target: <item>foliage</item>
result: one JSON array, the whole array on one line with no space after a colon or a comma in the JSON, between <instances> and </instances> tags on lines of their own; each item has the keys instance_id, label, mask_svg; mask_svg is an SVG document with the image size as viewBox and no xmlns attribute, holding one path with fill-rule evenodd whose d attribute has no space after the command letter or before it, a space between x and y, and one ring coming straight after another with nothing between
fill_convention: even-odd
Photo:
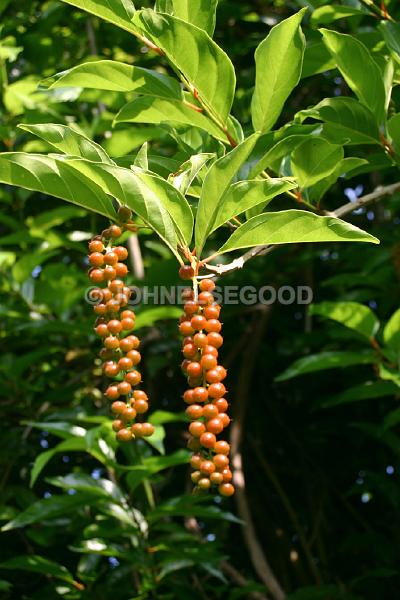
<instances>
[{"instance_id":1,"label":"foliage","mask_svg":"<svg viewBox=\"0 0 400 600\"><path fill-rule=\"evenodd\" d=\"M3 549L0 586L5 598L122 598L222 598L259 597L280 599L261 575L241 534L244 497L259 543L288 599L396 599L400 579L397 555L398 506L400 353L398 191L338 218L334 211L349 199L398 181L399 153L400 12L396 2L226 2L161 0L135 7L131 1L21 0L17 9L7 0L0 2L2 22L0 45L1 115L0 194L2 321L3 358L0 369L3 396L2 499ZM86 241L115 218L119 202L133 209L145 270L144 280L134 268L130 283L149 286L178 284L177 266L185 260L223 266L225 286L307 285L313 289L314 304L232 305L224 307L224 333L234 420L241 429L241 447L246 485L237 502L188 494L183 408L176 306L142 305L136 319L144 340L144 378L152 403L153 438L120 448L112 434L99 363L93 361L97 348L88 311ZM229 267L243 248L260 254L274 247L272 254L246 262L243 270Z\"/></svg>"}]
</instances>

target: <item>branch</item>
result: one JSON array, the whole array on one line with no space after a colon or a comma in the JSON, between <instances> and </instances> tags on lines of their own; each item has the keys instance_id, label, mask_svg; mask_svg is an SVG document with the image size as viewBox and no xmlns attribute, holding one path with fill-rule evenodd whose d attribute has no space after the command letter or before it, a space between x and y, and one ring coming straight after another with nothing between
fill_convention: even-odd
<instances>
[{"instance_id":1,"label":"branch","mask_svg":"<svg viewBox=\"0 0 400 600\"><path fill-rule=\"evenodd\" d=\"M204 264L204 268L213 273L219 275L234 271L242 268L247 261L256 256L261 256L266 254L270 252L274 249L274 246L266 245L261 245L252 248L240 257L232 261L231 263L224 265L223 264L215 265Z\"/></svg>"},{"instance_id":2,"label":"branch","mask_svg":"<svg viewBox=\"0 0 400 600\"><path fill-rule=\"evenodd\" d=\"M137 234L133 234L128 237L127 243L129 251L131 264L135 278L141 280L144 278L144 266L140 246Z\"/></svg>"},{"instance_id":3,"label":"branch","mask_svg":"<svg viewBox=\"0 0 400 600\"><path fill-rule=\"evenodd\" d=\"M379 186L372 192L357 199L356 201L347 203L338 208L334 212L325 211L324 215L340 218L360 208L362 208L386 196L394 194L396 191L400 190L400 182L399 182L386 186Z\"/></svg>"},{"instance_id":4,"label":"branch","mask_svg":"<svg viewBox=\"0 0 400 600\"><path fill-rule=\"evenodd\" d=\"M261 316L256 318L253 324L252 341L251 347L244 356L239 374L237 390L237 396L242 401L237 406L231 428L230 441L234 476L233 480L236 488L236 500L239 517L244 521L243 535L250 554L251 560L255 571L268 590L273 600L285 600L286 595L274 574L257 537L256 529L247 500L245 489L245 476L243 468L241 449L242 432L249 395L249 388L255 364L255 356L259 348L267 321L271 313L271 307L265 307Z\"/></svg>"},{"instance_id":5,"label":"branch","mask_svg":"<svg viewBox=\"0 0 400 600\"><path fill-rule=\"evenodd\" d=\"M367 206L372 203L396 192L400 190L400 182L385 186L379 186L374 191L359 198L356 201L347 203L338 208L334 211L324 211L324 215L333 217L340 218L356 210ZM247 261L253 257L265 255L275 249L277 246L265 245L260 245L252 248L240 257L227 264L210 265L204 262L202 266L208 271L220 275L232 272L242 268Z\"/></svg>"}]
</instances>

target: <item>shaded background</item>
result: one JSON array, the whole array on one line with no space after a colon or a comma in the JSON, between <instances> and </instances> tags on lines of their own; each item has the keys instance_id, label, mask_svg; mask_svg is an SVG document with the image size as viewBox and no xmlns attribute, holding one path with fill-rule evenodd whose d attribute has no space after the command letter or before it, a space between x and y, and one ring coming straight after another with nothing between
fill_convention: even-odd
<instances>
[{"instance_id":1,"label":"shaded background","mask_svg":"<svg viewBox=\"0 0 400 600\"><path fill-rule=\"evenodd\" d=\"M182 399L184 381L179 368L181 359L175 307L153 314L148 306L140 309L144 378L158 430L157 449L145 444L117 449L110 431L108 405L103 396L98 342L93 334L91 308L85 301L87 278L86 241L105 227L106 221L54 198L4 186L0 190L1 348L0 381L2 428L0 494L0 517L5 523L33 504L32 525L1 534L2 561L15 560L0 572L1 597L14 600L95 598L101 600L269 597L263 560L267 560L282 588L294 600L395 600L399 590L400 414L395 383L383 382L370 399L364 385L378 380L373 365L342 366L278 382L274 380L298 358L324 351L368 349L368 342L338 324L310 316L303 305L227 306L223 313L225 343L221 361L227 366L232 412L245 483L236 500L194 499L190 496ZM0 56L2 87L0 126L1 150L47 151L46 146L15 127L18 123L73 122L115 156L134 154L145 140L150 141L150 153L169 157L177 152L176 138L166 126L120 126L113 132L111 122L128 95L71 89L49 95L35 90L40 79L96 56L155 68L161 61L125 32L59 2L5 1L0 2L1 23ZM315 301L353 300L369 306L384 324L398 307L400 267L399 193L348 218L382 240L380 246L320 244L283 248L247 264L245 269L223 278L226 285L311 285ZM238 88L233 113L249 127L249 105L254 79L253 52L271 25L295 12L303 2L220 1L215 39L227 52L237 68ZM336 70L303 79L288 101L278 126L326 96L350 94ZM177 264L155 237L144 233L139 238L146 273L141 285L178 284ZM325 208L334 208L351 198L398 179L394 168L353 177L350 185L340 179L324 200ZM332 26L340 31L378 36L375 19L367 16L338 21ZM50 460L31 487L31 469ZM306 22L304 29L309 41L319 36ZM386 3L394 16L399 12L394 1ZM122 468L143 463L143 471ZM244 532L236 518L248 520ZM48 498L53 504L33 503ZM81 427L91 430L84 438ZM130 283L140 283L131 273Z\"/></svg>"}]
</instances>

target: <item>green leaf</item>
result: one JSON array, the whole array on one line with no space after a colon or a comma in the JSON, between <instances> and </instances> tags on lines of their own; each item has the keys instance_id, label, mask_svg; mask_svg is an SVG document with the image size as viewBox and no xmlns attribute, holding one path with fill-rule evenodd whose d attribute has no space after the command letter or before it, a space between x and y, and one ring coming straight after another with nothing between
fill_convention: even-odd
<instances>
[{"instance_id":1,"label":"green leaf","mask_svg":"<svg viewBox=\"0 0 400 600\"><path fill-rule=\"evenodd\" d=\"M67 490L71 489L106 498L112 498L119 501L123 498L123 494L118 486L110 480L101 478L96 479L84 473L71 473L67 475L49 478L46 480L52 485Z\"/></svg>"},{"instance_id":2,"label":"green leaf","mask_svg":"<svg viewBox=\"0 0 400 600\"><path fill-rule=\"evenodd\" d=\"M39 573L47 576L51 576L71 584L75 583L73 576L66 567L39 555L23 555L21 556L16 556L4 562L0 563L0 568L12 570L21 570Z\"/></svg>"},{"instance_id":3,"label":"green leaf","mask_svg":"<svg viewBox=\"0 0 400 600\"><path fill-rule=\"evenodd\" d=\"M107 194L118 199L121 203L128 206L152 228L168 246L177 257L177 242L189 243L192 234L193 222L193 215L187 202L177 190L162 178L153 173L148 173L136 168L133 170L115 166L90 162L85 160L71 159L67 164L94 182Z\"/></svg>"},{"instance_id":4,"label":"green leaf","mask_svg":"<svg viewBox=\"0 0 400 600\"><path fill-rule=\"evenodd\" d=\"M314 26L318 24L323 24L325 25L340 19L355 16L359 16L361 17L370 14L369 12L349 6L330 5L326 6L322 6L313 11L310 20L310 24Z\"/></svg>"},{"instance_id":5,"label":"green leaf","mask_svg":"<svg viewBox=\"0 0 400 600\"><path fill-rule=\"evenodd\" d=\"M55 196L83 207L91 211L96 212L115 220L115 211L111 199L91 179L76 171L65 161L58 158L34 154L20 153L0 153L0 182Z\"/></svg>"},{"instance_id":6,"label":"green leaf","mask_svg":"<svg viewBox=\"0 0 400 600\"><path fill-rule=\"evenodd\" d=\"M260 44L255 52L256 70L256 77L255 88L251 105L252 119L254 130L265 132L271 129L279 116L286 100L300 80L305 46L305 39L300 26L301 21L307 9L302 9L296 14L273 27L267 37Z\"/></svg>"},{"instance_id":7,"label":"green leaf","mask_svg":"<svg viewBox=\"0 0 400 600\"><path fill-rule=\"evenodd\" d=\"M318 203L324 195L341 176L345 176L349 179L354 176L353 172L362 166L368 164L367 160L355 157L349 157L341 160L332 174L303 191L304 198L313 203Z\"/></svg>"},{"instance_id":8,"label":"green leaf","mask_svg":"<svg viewBox=\"0 0 400 600\"><path fill-rule=\"evenodd\" d=\"M274 380L278 382L284 381L304 374L311 373L327 369L338 368L342 368L350 366L370 364L377 362L376 354L372 351L361 351L357 352L349 351L329 351L303 357L296 361L287 369Z\"/></svg>"},{"instance_id":9,"label":"green leaf","mask_svg":"<svg viewBox=\"0 0 400 600\"><path fill-rule=\"evenodd\" d=\"M150 327L154 325L157 321L169 319L178 319L182 311L178 307L174 306L158 306L160 307L151 308L141 311L137 314L135 322L135 328L139 329L143 327Z\"/></svg>"},{"instance_id":10,"label":"green leaf","mask_svg":"<svg viewBox=\"0 0 400 600\"><path fill-rule=\"evenodd\" d=\"M397 392L396 386L390 382L380 381L369 381L350 388L339 394L330 397L318 403L318 408L328 408L335 407L339 405L346 404L376 398L381 398L391 396Z\"/></svg>"},{"instance_id":11,"label":"green leaf","mask_svg":"<svg viewBox=\"0 0 400 600\"><path fill-rule=\"evenodd\" d=\"M24 421L23 424L33 428L36 428L47 432L62 438L65 439L69 439L72 437L84 437L88 431L82 427L69 422L58 422L52 421L46 422Z\"/></svg>"},{"instance_id":12,"label":"green leaf","mask_svg":"<svg viewBox=\"0 0 400 600\"><path fill-rule=\"evenodd\" d=\"M124 106L115 117L114 124L125 122L134 123L145 123L158 124L165 123L190 125L194 127L199 127L218 139L226 142L226 135L208 118L203 114L193 109L182 101L167 99L144 97L133 100Z\"/></svg>"},{"instance_id":13,"label":"green leaf","mask_svg":"<svg viewBox=\"0 0 400 600\"><path fill-rule=\"evenodd\" d=\"M136 167L138 167L145 171L149 170L148 159L148 144L146 141L139 150L135 158L134 165Z\"/></svg>"},{"instance_id":14,"label":"green leaf","mask_svg":"<svg viewBox=\"0 0 400 600\"><path fill-rule=\"evenodd\" d=\"M146 442L157 450L160 454L165 455L165 449L163 441L165 438L165 428L160 425L156 425L154 433L149 437L145 438Z\"/></svg>"},{"instance_id":15,"label":"green leaf","mask_svg":"<svg viewBox=\"0 0 400 600\"><path fill-rule=\"evenodd\" d=\"M340 323L346 327L355 331L369 340L374 337L379 328L379 322L377 318L370 308L357 302L323 302L319 304L314 304L309 307L309 311L311 315L319 315L333 320Z\"/></svg>"},{"instance_id":16,"label":"green leaf","mask_svg":"<svg viewBox=\"0 0 400 600\"><path fill-rule=\"evenodd\" d=\"M253 247L259 245L270 245L290 243L331 241L340 242L349 241L379 243L378 239L362 230L348 223L336 218L324 216L319 216L310 212L292 209L273 213L264 213L252 218L237 229L219 250L219 254L243 248Z\"/></svg>"},{"instance_id":17,"label":"green leaf","mask_svg":"<svg viewBox=\"0 0 400 600\"><path fill-rule=\"evenodd\" d=\"M379 364L379 374L382 379L388 381L392 381L396 386L400 387L400 372L397 368L387 367L383 364Z\"/></svg>"},{"instance_id":18,"label":"green leaf","mask_svg":"<svg viewBox=\"0 0 400 600\"><path fill-rule=\"evenodd\" d=\"M75 156L79 156L95 162L104 162L110 164L114 164L108 155L102 147L85 136L68 126L53 124L40 124L34 125L20 124L19 128L32 134L42 139L54 148L61 151L63 153Z\"/></svg>"},{"instance_id":19,"label":"green leaf","mask_svg":"<svg viewBox=\"0 0 400 600\"><path fill-rule=\"evenodd\" d=\"M86 11L127 31L136 35L137 31L131 21L135 11L133 3L129 0L100 0L61 0L64 2Z\"/></svg>"},{"instance_id":20,"label":"green leaf","mask_svg":"<svg viewBox=\"0 0 400 600\"><path fill-rule=\"evenodd\" d=\"M235 74L233 66L228 57L218 45L213 42L206 32L191 24L166 14L157 13L148 8L136 13L133 22L159 47L164 51L167 57L172 63L183 75L188 82L197 92L209 111L225 124L231 108L235 89Z\"/></svg>"},{"instance_id":21,"label":"green leaf","mask_svg":"<svg viewBox=\"0 0 400 600\"><path fill-rule=\"evenodd\" d=\"M65 71L60 72L42 81L40 87L46 89L54 89L68 87L79 87L85 89L93 89L120 92L134 92L138 94L164 98L182 99L182 89L178 81L159 72L110 60L102 60L81 64Z\"/></svg>"},{"instance_id":22,"label":"green leaf","mask_svg":"<svg viewBox=\"0 0 400 600\"><path fill-rule=\"evenodd\" d=\"M396 152L399 153L400 149L400 113L397 113L390 118L387 123L387 130L390 137L393 145Z\"/></svg>"},{"instance_id":23,"label":"green leaf","mask_svg":"<svg viewBox=\"0 0 400 600\"><path fill-rule=\"evenodd\" d=\"M215 155L211 153L199 153L201 154L192 155L189 160L182 164L176 172L169 175L168 180L170 183L184 195L188 192L192 183L196 177L203 168Z\"/></svg>"},{"instance_id":24,"label":"green leaf","mask_svg":"<svg viewBox=\"0 0 400 600\"><path fill-rule=\"evenodd\" d=\"M386 20L380 23L378 27L381 32L388 47L396 56L398 61L400 58L400 24Z\"/></svg>"},{"instance_id":25,"label":"green leaf","mask_svg":"<svg viewBox=\"0 0 400 600\"><path fill-rule=\"evenodd\" d=\"M324 134L331 142L340 144L344 143L357 144L380 144L379 131L378 125L374 116L368 108L353 98L340 97L325 99L312 108L297 113L296 118L311 118L324 121Z\"/></svg>"},{"instance_id":26,"label":"green leaf","mask_svg":"<svg viewBox=\"0 0 400 600\"><path fill-rule=\"evenodd\" d=\"M337 66L347 83L362 103L370 109L377 119L378 124L381 124L384 119L385 111L386 93L383 78L380 70L369 51L364 44L351 35L343 34L328 30L322 28L321 32L323 36L324 42L336 62Z\"/></svg>"},{"instance_id":27,"label":"green leaf","mask_svg":"<svg viewBox=\"0 0 400 600\"><path fill-rule=\"evenodd\" d=\"M30 476L30 486L32 488L40 474L49 461L56 455L63 452L78 451L86 451L86 442L83 437L66 439L55 447L39 454L36 458L33 465Z\"/></svg>"},{"instance_id":28,"label":"green leaf","mask_svg":"<svg viewBox=\"0 0 400 600\"><path fill-rule=\"evenodd\" d=\"M391 317L385 327L383 333L383 337L385 345L396 350L400 350L400 309L398 309Z\"/></svg>"},{"instance_id":29,"label":"green leaf","mask_svg":"<svg viewBox=\"0 0 400 600\"><path fill-rule=\"evenodd\" d=\"M213 163L206 176L203 184L196 217L195 230L195 242L198 256L200 256L205 242L214 224L220 200L229 187L232 181L247 158L252 150L258 138L257 133L248 138L227 154Z\"/></svg>"},{"instance_id":30,"label":"green leaf","mask_svg":"<svg viewBox=\"0 0 400 600\"><path fill-rule=\"evenodd\" d=\"M287 136L277 142L272 144L270 148L266 151L251 170L249 176L250 177L254 177L260 174L262 171L276 163L283 158L293 152L295 148L299 146L303 142L310 139L310 133L300 133Z\"/></svg>"},{"instance_id":31,"label":"green leaf","mask_svg":"<svg viewBox=\"0 0 400 600\"><path fill-rule=\"evenodd\" d=\"M219 201L215 212L213 216L213 223L210 233L228 221L233 217L241 214L254 207L261 205L265 206L277 196L296 187L296 183L292 180L287 178L272 178L268 180L250 180L240 181L231 185Z\"/></svg>"},{"instance_id":32,"label":"green leaf","mask_svg":"<svg viewBox=\"0 0 400 600\"><path fill-rule=\"evenodd\" d=\"M74 495L56 496L52 496L38 501L32 504L25 510L18 514L16 518L12 520L2 527L2 531L7 531L54 518L76 510L85 505L89 505L93 504L93 495L78 492Z\"/></svg>"},{"instance_id":33,"label":"green leaf","mask_svg":"<svg viewBox=\"0 0 400 600\"><path fill-rule=\"evenodd\" d=\"M306 188L327 177L334 172L338 163L344 158L344 152L342 146L334 145L319 137L311 137L295 148L292 154L291 163L293 174L297 179L300 188Z\"/></svg>"},{"instance_id":34,"label":"green leaf","mask_svg":"<svg viewBox=\"0 0 400 600\"><path fill-rule=\"evenodd\" d=\"M216 14L216 9L218 4L218 0L156 0L156 11L170 14L192 24L206 31L212 37L215 28Z\"/></svg>"},{"instance_id":35,"label":"green leaf","mask_svg":"<svg viewBox=\"0 0 400 600\"><path fill-rule=\"evenodd\" d=\"M319 42L307 43L304 56L301 78L306 78L335 68L335 62L331 55L322 41L317 41Z\"/></svg>"},{"instance_id":36,"label":"green leaf","mask_svg":"<svg viewBox=\"0 0 400 600\"><path fill-rule=\"evenodd\" d=\"M195 498L194 501L191 497L179 496L159 505L153 509L149 515L150 520L157 521L166 517L177 516L186 516L224 520L235 523L242 523L236 516L229 512L223 511L218 506L205 506Z\"/></svg>"}]
</instances>

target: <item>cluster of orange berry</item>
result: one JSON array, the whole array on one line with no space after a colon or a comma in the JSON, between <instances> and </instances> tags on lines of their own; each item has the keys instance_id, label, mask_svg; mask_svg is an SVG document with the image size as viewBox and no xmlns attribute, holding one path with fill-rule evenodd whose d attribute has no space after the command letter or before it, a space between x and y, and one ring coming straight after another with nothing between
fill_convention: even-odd
<instances>
[{"instance_id":1,"label":"cluster of orange berry","mask_svg":"<svg viewBox=\"0 0 400 600\"><path fill-rule=\"evenodd\" d=\"M183 396L185 403L189 405L186 409L186 414L191 422L189 426L190 438L188 444L189 449L194 452L191 459L191 465L194 470L190 477L198 490L208 490L212 485L216 485L220 494L224 496L231 496L235 490L231 483L232 473L229 467L229 456L230 446L226 441L216 439L231 422L227 413L228 403L225 398L226 390L223 381L227 374L226 369L218 363L218 349L223 345L223 338L220 332L222 327L219 317L221 307L214 303L213 291L216 285L209 279L202 279L199 284L200 291L196 297L193 289L188 288L183 291L184 311L179 324L179 331L184 337L182 350L184 358L181 366L189 385ZM191 279L195 274L191 266L185 265L180 268L180 277L185 280Z\"/></svg>"},{"instance_id":2,"label":"cluster of orange berry","mask_svg":"<svg viewBox=\"0 0 400 600\"><path fill-rule=\"evenodd\" d=\"M93 308L96 315L95 332L104 341L100 356L103 361L103 370L105 375L114 381L106 388L105 395L112 402L111 409L116 417L112 425L118 441L129 441L134 438L151 436L154 432L154 426L147 422L135 422L137 415L142 415L148 411L148 397L144 391L137 389L133 390L141 381L141 374L135 367L141 362L141 356L138 350L140 343L139 339L130 333L135 327L135 312L123 308L128 305L130 290L121 279L128 274L128 269L124 262L128 256L128 250L123 246L114 244L121 235L125 226L112 225L89 242L89 262L91 266L89 277L92 283L98 285L104 283L106 287L93 289L91 297L98 302ZM122 207L118 213L121 221L129 221L131 214L129 209Z\"/></svg>"}]
</instances>

